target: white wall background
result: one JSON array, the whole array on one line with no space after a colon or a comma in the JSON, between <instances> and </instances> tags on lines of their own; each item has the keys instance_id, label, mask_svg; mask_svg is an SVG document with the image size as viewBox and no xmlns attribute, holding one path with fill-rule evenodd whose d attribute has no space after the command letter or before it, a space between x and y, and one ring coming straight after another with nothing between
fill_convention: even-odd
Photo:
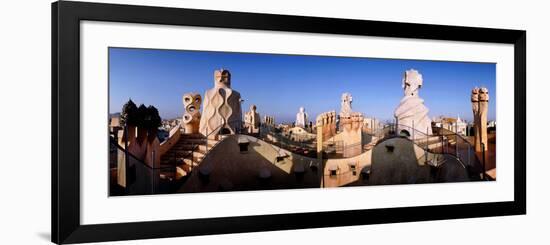
<instances>
[{"instance_id":1,"label":"white wall background","mask_svg":"<svg viewBox=\"0 0 550 245\"><path fill-rule=\"evenodd\" d=\"M519 243L547 244L550 240L547 233L550 215L550 181L547 175L550 169L544 123L548 121L547 92L550 88L547 72L550 40L550 32L546 23L550 21L544 1L491 1L465 0L455 3L440 1L377 1L373 2L342 0L337 1L295 0L262 1L246 0L217 0L213 1L195 0L148 1L142 0L121 0L115 2L207 9L364 19L502 28L527 29L527 80L528 112L527 125L528 203L526 216L468 219L332 228L222 235L122 242L112 244L206 244L214 243L235 244L293 244L297 242L324 244L338 244L346 242L395 244L399 243L414 244L478 244ZM4 3L0 11L1 36L0 41L0 99L2 111L0 123L4 133L0 143L2 167L0 171L1 190L0 215L0 244L48 244L50 237L50 66L50 1L29 0L25 1L11 1Z\"/></svg>"}]
</instances>

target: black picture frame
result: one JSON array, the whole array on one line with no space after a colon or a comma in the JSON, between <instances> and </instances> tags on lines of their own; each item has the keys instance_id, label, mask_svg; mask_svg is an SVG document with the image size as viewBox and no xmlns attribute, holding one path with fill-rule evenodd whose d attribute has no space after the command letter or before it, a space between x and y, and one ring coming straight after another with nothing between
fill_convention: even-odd
<instances>
[{"instance_id":1,"label":"black picture frame","mask_svg":"<svg viewBox=\"0 0 550 245\"><path fill-rule=\"evenodd\" d=\"M155 7L62 1L52 3L52 165L51 230L53 243L76 243L199 235L341 226L480 217L526 214L526 31L420 24L295 16ZM208 27L295 32L406 38L514 44L514 124L514 201L410 207L321 212L196 219L86 225L80 224L80 86L80 24L83 20Z\"/></svg>"}]
</instances>

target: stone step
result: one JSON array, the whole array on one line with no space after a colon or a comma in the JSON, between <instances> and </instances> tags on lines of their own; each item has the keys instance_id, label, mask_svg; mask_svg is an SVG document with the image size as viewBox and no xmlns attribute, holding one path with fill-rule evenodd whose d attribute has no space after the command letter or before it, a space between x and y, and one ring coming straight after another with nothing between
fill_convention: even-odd
<instances>
[{"instance_id":1,"label":"stone step","mask_svg":"<svg viewBox=\"0 0 550 245\"><path fill-rule=\"evenodd\" d=\"M201 145L187 144L183 144L179 145L176 145L171 148L169 152L172 151L173 154L173 151L189 151L193 150L202 152L206 152L207 148L210 149L205 145L199 144Z\"/></svg>"},{"instance_id":2,"label":"stone step","mask_svg":"<svg viewBox=\"0 0 550 245\"><path fill-rule=\"evenodd\" d=\"M202 134L198 133L200 134L182 134L180 137L180 138L185 139L203 139L205 138Z\"/></svg>"},{"instance_id":3,"label":"stone step","mask_svg":"<svg viewBox=\"0 0 550 245\"><path fill-rule=\"evenodd\" d=\"M191 170L190 166L183 164L179 164L181 165L175 166L175 172L172 171L172 169L163 171L159 174L161 179L170 180L168 181L178 180L187 175L188 175ZM169 167L167 166L162 166L161 164L161 167Z\"/></svg>"},{"instance_id":4,"label":"stone step","mask_svg":"<svg viewBox=\"0 0 550 245\"><path fill-rule=\"evenodd\" d=\"M198 145L207 145L210 147L216 144L219 141L211 140L208 141L204 140L198 140L195 139L191 140L181 140L175 144L172 148L192 147Z\"/></svg>"},{"instance_id":5,"label":"stone step","mask_svg":"<svg viewBox=\"0 0 550 245\"><path fill-rule=\"evenodd\" d=\"M174 180L178 180L188 175L191 171L191 166L185 164L181 164L177 166L176 165L176 170L175 172L169 171L162 172L160 173L160 177L161 179L165 179L170 181Z\"/></svg>"},{"instance_id":6,"label":"stone step","mask_svg":"<svg viewBox=\"0 0 550 245\"><path fill-rule=\"evenodd\" d=\"M192 159L183 159L183 162L186 164L184 165L194 166L198 166L202 160L203 158L201 157L197 157L199 158L193 158L193 161L190 160Z\"/></svg>"},{"instance_id":7,"label":"stone step","mask_svg":"<svg viewBox=\"0 0 550 245\"><path fill-rule=\"evenodd\" d=\"M200 138L180 138L176 145L181 144L206 144L207 140L208 139Z\"/></svg>"},{"instance_id":8,"label":"stone step","mask_svg":"<svg viewBox=\"0 0 550 245\"><path fill-rule=\"evenodd\" d=\"M187 138L183 137L166 153L162 156L161 160L161 164L174 164L174 160L175 158L177 163L183 162L186 164L191 164L191 153L193 149L193 164L196 165L203 159L208 150L212 149L219 141L211 139L207 140L199 134L195 135L186 135L186 137L198 137L196 138ZM200 136L203 138L198 138ZM208 146L205 144L208 143Z\"/></svg>"},{"instance_id":9,"label":"stone step","mask_svg":"<svg viewBox=\"0 0 550 245\"><path fill-rule=\"evenodd\" d=\"M174 145L165 155L172 155L175 153L173 152L186 151L190 151L193 149L195 149L197 151L203 152L203 153L207 151L207 149L209 150L218 142L216 141L217 142L212 142L208 144L208 148L206 145L207 144L194 144L188 143L190 144L185 143L179 144Z\"/></svg>"},{"instance_id":10,"label":"stone step","mask_svg":"<svg viewBox=\"0 0 550 245\"><path fill-rule=\"evenodd\" d=\"M162 155L164 156L161 159L167 158L165 159L175 158L173 157L177 158L188 157L192 155L197 156L203 157L205 154L205 152L201 151L193 151L187 150L183 150L181 151L177 151L174 153Z\"/></svg>"},{"instance_id":11,"label":"stone step","mask_svg":"<svg viewBox=\"0 0 550 245\"><path fill-rule=\"evenodd\" d=\"M173 172L161 172L159 176L160 176L161 179L171 180L169 181L176 179L176 174Z\"/></svg>"},{"instance_id":12,"label":"stone step","mask_svg":"<svg viewBox=\"0 0 550 245\"><path fill-rule=\"evenodd\" d=\"M191 171L191 167L186 165L178 165L180 166L176 166L176 168L175 179L178 180L188 175Z\"/></svg>"},{"instance_id":13,"label":"stone step","mask_svg":"<svg viewBox=\"0 0 550 245\"><path fill-rule=\"evenodd\" d=\"M182 163L182 162L187 164L191 162L191 156L189 155L184 158L183 156L175 157L177 158L172 157L168 157L164 158L161 159L161 165L169 165L174 164L174 159L176 163L177 164ZM204 158L204 154L200 153L196 154L194 154L192 158L194 163L196 163L200 162Z\"/></svg>"}]
</instances>

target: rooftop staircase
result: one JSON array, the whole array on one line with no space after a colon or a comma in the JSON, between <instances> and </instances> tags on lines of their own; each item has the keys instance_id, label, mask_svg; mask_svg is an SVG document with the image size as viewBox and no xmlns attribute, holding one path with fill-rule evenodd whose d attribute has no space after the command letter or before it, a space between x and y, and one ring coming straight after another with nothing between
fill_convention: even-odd
<instances>
[{"instance_id":1,"label":"rooftop staircase","mask_svg":"<svg viewBox=\"0 0 550 245\"><path fill-rule=\"evenodd\" d=\"M167 177L174 178L178 180L190 174L194 167L198 166L204 158L208 151L219 142L219 140L207 139L201 134L182 134L178 142L165 154L161 158L161 166L176 166L176 170L175 173L162 173L165 175L173 175L171 176L164 176Z\"/></svg>"}]
</instances>

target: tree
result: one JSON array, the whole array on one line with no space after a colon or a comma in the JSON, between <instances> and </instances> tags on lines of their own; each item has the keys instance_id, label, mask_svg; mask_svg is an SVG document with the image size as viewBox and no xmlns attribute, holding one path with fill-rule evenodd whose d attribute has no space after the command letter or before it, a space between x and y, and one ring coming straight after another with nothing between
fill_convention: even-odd
<instances>
[{"instance_id":1,"label":"tree","mask_svg":"<svg viewBox=\"0 0 550 245\"><path fill-rule=\"evenodd\" d=\"M162 120L157 109L154 106L150 105L147 107L142 103L138 108L135 103L130 99L123 107L121 114L121 125L136 126L140 128L145 129L149 131L154 130L161 126Z\"/></svg>"},{"instance_id":2,"label":"tree","mask_svg":"<svg viewBox=\"0 0 550 245\"><path fill-rule=\"evenodd\" d=\"M138 109L135 103L130 99L129 100L129 101L123 105L122 110L120 117L120 122L121 126L127 126L125 125L132 126L137 126L138 122L138 117L137 113Z\"/></svg>"},{"instance_id":3,"label":"tree","mask_svg":"<svg viewBox=\"0 0 550 245\"><path fill-rule=\"evenodd\" d=\"M147 129L146 117L147 117L148 112L147 107L143 104L139 104L141 105L137 108L136 117L136 124L138 127L139 128Z\"/></svg>"},{"instance_id":4,"label":"tree","mask_svg":"<svg viewBox=\"0 0 550 245\"><path fill-rule=\"evenodd\" d=\"M149 105L146 110L146 111L144 119L144 126L147 130L152 131L156 130L160 125L161 127L161 118L158 111L154 106L150 105Z\"/></svg>"}]
</instances>

